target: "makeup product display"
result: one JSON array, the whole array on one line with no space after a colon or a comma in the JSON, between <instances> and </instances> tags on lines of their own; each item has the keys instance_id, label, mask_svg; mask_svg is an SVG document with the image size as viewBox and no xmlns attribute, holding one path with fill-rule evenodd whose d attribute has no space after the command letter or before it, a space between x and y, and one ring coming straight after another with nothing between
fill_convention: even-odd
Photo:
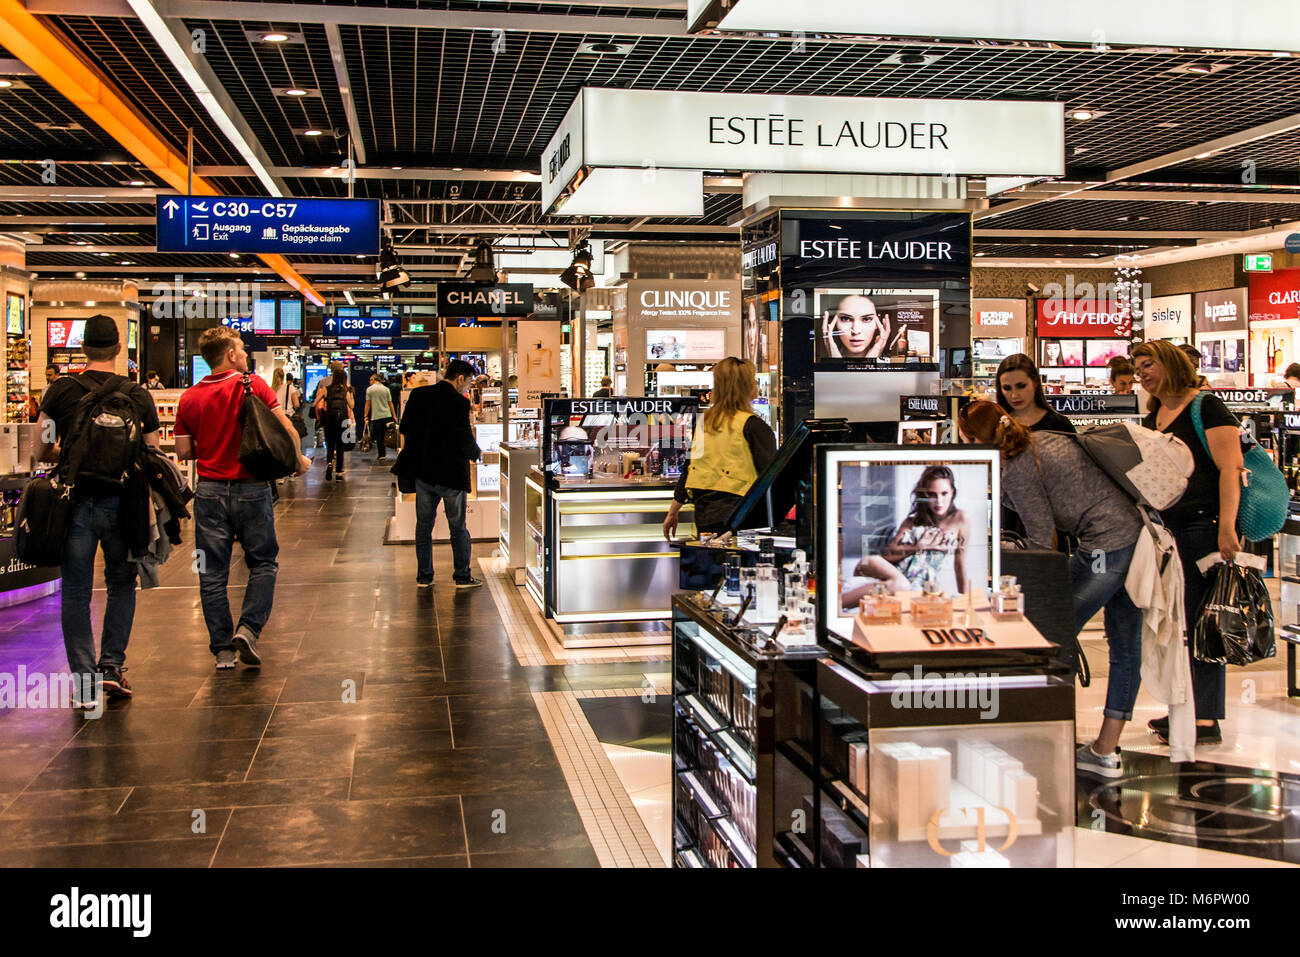
<instances>
[{"instance_id":1,"label":"makeup product display","mask_svg":"<svg viewBox=\"0 0 1300 957\"><path fill-rule=\"evenodd\" d=\"M991 615L999 621L1013 621L1023 619L1025 610L1025 597L1015 577L1005 575L1000 577L998 590L993 596Z\"/></svg>"},{"instance_id":2,"label":"makeup product display","mask_svg":"<svg viewBox=\"0 0 1300 957\"><path fill-rule=\"evenodd\" d=\"M953 600L934 584L928 581L923 587L921 595L913 597L910 603L909 616L913 626L925 628L951 626L953 617Z\"/></svg>"}]
</instances>

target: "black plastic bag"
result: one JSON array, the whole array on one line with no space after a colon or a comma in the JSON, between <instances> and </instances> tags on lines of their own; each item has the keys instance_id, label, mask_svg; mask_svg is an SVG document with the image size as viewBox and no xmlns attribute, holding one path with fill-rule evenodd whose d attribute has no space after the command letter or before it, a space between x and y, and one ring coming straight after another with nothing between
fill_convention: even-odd
<instances>
[{"instance_id":1,"label":"black plastic bag","mask_svg":"<svg viewBox=\"0 0 1300 957\"><path fill-rule=\"evenodd\" d=\"M1274 657L1276 653L1272 607L1262 575L1257 569L1235 564L1221 563L1214 566L1214 578L1193 629L1193 655L1198 660L1216 664L1247 665L1255 661Z\"/></svg>"}]
</instances>

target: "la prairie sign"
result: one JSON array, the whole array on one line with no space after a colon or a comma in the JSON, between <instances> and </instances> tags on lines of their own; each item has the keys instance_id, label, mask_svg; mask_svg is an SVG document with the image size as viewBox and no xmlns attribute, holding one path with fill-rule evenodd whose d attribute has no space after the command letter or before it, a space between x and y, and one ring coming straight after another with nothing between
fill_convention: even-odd
<instances>
[{"instance_id":1,"label":"la prairie sign","mask_svg":"<svg viewBox=\"0 0 1300 957\"><path fill-rule=\"evenodd\" d=\"M542 157L543 207L547 210L584 168L684 169L832 173L884 173L946 175L1056 176L1065 174L1063 104L1043 101L894 99L701 93L583 88Z\"/></svg>"}]
</instances>

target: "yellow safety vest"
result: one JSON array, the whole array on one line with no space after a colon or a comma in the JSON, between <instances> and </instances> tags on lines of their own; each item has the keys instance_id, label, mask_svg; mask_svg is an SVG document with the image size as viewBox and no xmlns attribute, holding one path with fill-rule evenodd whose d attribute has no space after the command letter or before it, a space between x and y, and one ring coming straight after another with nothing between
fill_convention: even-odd
<instances>
[{"instance_id":1,"label":"yellow safety vest","mask_svg":"<svg viewBox=\"0 0 1300 957\"><path fill-rule=\"evenodd\" d=\"M757 477L752 455L744 434L744 426L753 413L742 411L734 415L728 427L712 433L699 420L694 431L687 481L687 489L710 490L742 496L747 492Z\"/></svg>"}]
</instances>

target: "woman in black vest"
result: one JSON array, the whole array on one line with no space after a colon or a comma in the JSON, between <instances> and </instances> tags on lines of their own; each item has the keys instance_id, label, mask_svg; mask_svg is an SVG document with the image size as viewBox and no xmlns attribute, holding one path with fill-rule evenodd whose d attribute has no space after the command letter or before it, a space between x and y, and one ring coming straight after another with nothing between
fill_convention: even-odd
<instances>
[{"instance_id":1,"label":"woman in black vest","mask_svg":"<svg viewBox=\"0 0 1300 957\"><path fill-rule=\"evenodd\" d=\"M350 422L354 422L354 397L352 387L348 384L344 364L335 360L330 367L332 377L316 404L316 421L324 427L327 454L326 459L327 465L325 478L327 482L335 479L342 480L344 473L344 432Z\"/></svg>"}]
</instances>

